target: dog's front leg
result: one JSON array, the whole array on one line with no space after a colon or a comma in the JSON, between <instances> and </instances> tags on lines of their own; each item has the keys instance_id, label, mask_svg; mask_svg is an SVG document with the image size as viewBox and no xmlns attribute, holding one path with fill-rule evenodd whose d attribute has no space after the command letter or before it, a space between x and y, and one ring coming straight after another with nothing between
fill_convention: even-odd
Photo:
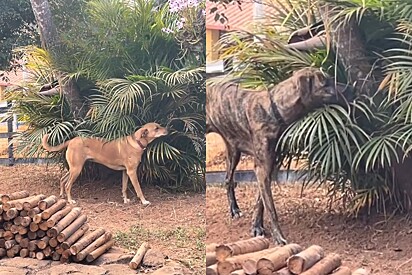
<instances>
[{"instance_id":1,"label":"dog's front leg","mask_svg":"<svg viewBox=\"0 0 412 275\"><path fill-rule=\"evenodd\" d=\"M270 220L272 227L272 237L276 243L283 245L287 243L279 226L277 213L275 207L273 197L271 190L271 175L275 167L275 158L273 145L277 143L265 137L257 134L256 139L254 143L255 147L255 171L258 183L259 193L262 199L265 211L269 214ZM263 210L262 212L262 221L263 219Z\"/></svg>"},{"instance_id":2,"label":"dog's front leg","mask_svg":"<svg viewBox=\"0 0 412 275\"><path fill-rule=\"evenodd\" d=\"M126 170L123 170L122 175L122 191L123 199L125 204L130 202L130 199L127 198L127 190L128 180L129 178L127 174Z\"/></svg>"},{"instance_id":3,"label":"dog's front leg","mask_svg":"<svg viewBox=\"0 0 412 275\"><path fill-rule=\"evenodd\" d=\"M129 177L133 185L138 197L139 197L143 205L148 206L146 205L150 205L150 202L145 199L141 189L140 184L138 180L136 171L136 167L127 167L127 174Z\"/></svg>"},{"instance_id":4,"label":"dog's front leg","mask_svg":"<svg viewBox=\"0 0 412 275\"><path fill-rule=\"evenodd\" d=\"M271 175L272 169L271 169L263 163L258 162L256 166L256 174L258 181L259 192L262 197L264 207L269 214L270 219L272 226L272 236L275 241L279 244L283 245L288 243L285 239L278 223L278 218L274 204L274 202L271 190Z\"/></svg>"}]
</instances>

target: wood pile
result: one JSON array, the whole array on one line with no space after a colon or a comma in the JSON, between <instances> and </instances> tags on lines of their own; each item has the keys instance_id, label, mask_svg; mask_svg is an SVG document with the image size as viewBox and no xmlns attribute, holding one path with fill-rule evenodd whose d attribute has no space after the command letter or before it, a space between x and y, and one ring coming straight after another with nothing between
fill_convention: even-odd
<instances>
[{"instance_id":1,"label":"wood pile","mask_svg":"<svg viewBox=\"0 0 412 275\"><path fill-rule=\"evenodd\" d=\"M11 258L16 256L43 259L51 259L65 263L70 261L91 263L115 244L111 233L102 228L91 231L87 222L87 216L82 213L82 209L68 204L66 200L60 199L53 195L48 197L42 194L32 196L26 191L21 191L10 194L6 194L0 195L0 258L7 256Z\"/></svg>"},{"instance_id":2,"label":"wood pile","mask_svg":"<svg viewBox=\"0 0 412 275\"><path fill-rule=\"evenodd\" d=\"M326 254L322 247L314 245L304 249L298 244L287 244L286 246L269 248L270 244L269 240L263 237L257 237L249 239L225 244L210 244L206 246L206 275L213 275L295 275L299 274L304 275L370 275L370 273L364 269L358 269L352 272L350 268L342 266L342 261L340 255L333 253Z\"/></svg>"}]
</instances>

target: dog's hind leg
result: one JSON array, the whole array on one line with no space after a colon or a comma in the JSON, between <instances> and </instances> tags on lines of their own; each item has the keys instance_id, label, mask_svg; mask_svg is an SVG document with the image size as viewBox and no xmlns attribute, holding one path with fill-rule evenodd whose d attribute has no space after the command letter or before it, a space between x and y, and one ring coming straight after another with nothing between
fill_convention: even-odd
<instances>
[{"instance_id":1,"label":"dog's hind leg","mask_svg":"<svg viewBox=\"0 0 412 275\"><path fill-rule=\"evenodd\" d=\"M73 184L76 180L80 174L82 170L84 162L81 166L70 167L70 172L68 180L65 185L65 188L67 196L67 200L69 204L74 204L77 202L73 200L71 195L71 191Z\"/></svg>"},{"instance_id":2,"label":"dog's hind leg","mask_svg":"<svg viewBox=\"0 0 412 275\"><path fill-rule=\"evenodd\" d=\"M70 172L71 171L68 171L61 177L60 182L60 195L59 193L60 198L64 198L65 185L68 179Z\"/></svg>"},{"instance_id":3,"label":"dog's hind leg","mask_svg":"<svg viewBox=\"0 0 412 275\"><path fill-rule=\"evenodd\" d=\"M272 236L275 241L279 244L286 244L287 242L283 235L283 234L278 223L278 219L271 190L271 175L274 169L275 157L273 148L271 148L271 144L276 144L275 142L271 142L266 138L257 136L255 146L256 150L255 155L255 170L258 182L259 192L262 198L264 208L269 214L270 219L272 227ZM263 218L263 210L262 212L262 220Z\"/></svg>"},{"instance_id":4,"label":"dog's hind leg","mask_svg":"<svg viewBox=\"0 0 412 275\"><path fill-rule=\"evenodd\" d=\"M234 180L234 173L237 166L239 162L241 154L239 150L234 147L229 145L227 141L226 144L226 177L225 182L227 190L227 195L229 204L230 212L232 218L238 218L242 216L242 213L238 206L235 194L236 183Z\"/></svg>"},{"instance_id":5,"label":"dog's hind leg","mask_svg":"<svg viewBox=\"0 0 412 275\"><path fill-rule=\"evenodd\" d=\"M256 203L254 207L254 209L252 221L252 226L251 235L255 237L258 236L264 236L265 231L264 230L263 219L264 215L264 207L261 195L259 189L257 193Z\"/></svg>"},{"instance_id":6,"label":"dog's hind leg","mask_svg":"<svg viewBox=\"0 0 412 275\"><path fill-rule=\"evenodd\" d=\"M128 178L127 172L128 171L124 170L122 172L122 193L123 199L125 204L130 202L130 199L127 198L127 187L129 176Z\"/></svg>"}]
</instances>

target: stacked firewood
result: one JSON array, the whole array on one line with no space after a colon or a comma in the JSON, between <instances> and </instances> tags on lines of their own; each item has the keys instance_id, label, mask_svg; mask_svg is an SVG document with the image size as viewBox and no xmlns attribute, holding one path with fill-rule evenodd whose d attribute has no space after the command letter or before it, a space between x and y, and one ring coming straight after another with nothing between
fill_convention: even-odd
<instances>
[{"instance_id":1,"label":"stacked firewood","mask_svg":"<svg viewBox=\"0 0 412 275\"><path fill-rule=\"evenodd\" d=\"M79 262L83 261L88 263L93 261L113 246L112 234L101 228L91 231L87 222L87 216L82 213L82 208L69 205L65 199L59 199L54 195L46 197L44 194L30 196L28 191L21 191L10 194L6 194L0 195L0 258L7 256L11 258L16 256L36 258L40 260L47 258L64 262L74 261Z\"/></svg>"},{"instance_id":2,"label":"stacked firewood","mask_svg":"<svg viewBox=\"0 0 412 275\"><path fill-rule=\"evenodd\" d=\"M294 275L298 274L305 275L369 275L370 273L364 269L358 269L353 272L348 267L342 266L341 257L334 253L326 254L321 246L313 245L305 249L297 244L290 244L280 247L269 248L270 241L262 237L253 238L232 243L217 245L219 244L211 244L206 246L206 275L250 275L254 274L271 275Z\"/></svg>"}]
</instances>

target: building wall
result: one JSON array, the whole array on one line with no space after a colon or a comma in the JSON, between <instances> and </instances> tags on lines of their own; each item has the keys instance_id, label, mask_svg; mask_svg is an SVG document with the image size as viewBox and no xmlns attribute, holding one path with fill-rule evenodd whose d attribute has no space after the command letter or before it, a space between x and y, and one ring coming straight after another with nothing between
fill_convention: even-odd
<instances>
[{"instance_id":1,"label":"building wall","mask_svg":"<svg viewBox=\"0 0 412 275\"><path fill-rule=\"evenodd\" d=\"M206 32L206 60L209 61L215 61L219 59L219 54L217 49L216 48L217 43L219 39L220 33L220 31L219 30L211 29L207 29Z\"/></svg>"},{"instance_id":2,"label":"building wall","mask_svg":"<svg viewBox=\"0 0 412 275\"><path fill-rule=\"evenodd\" d=\"M4 100L4 93L5 87L4 86L0 86L0 102Z\"/></svg>"}]
</instances>

